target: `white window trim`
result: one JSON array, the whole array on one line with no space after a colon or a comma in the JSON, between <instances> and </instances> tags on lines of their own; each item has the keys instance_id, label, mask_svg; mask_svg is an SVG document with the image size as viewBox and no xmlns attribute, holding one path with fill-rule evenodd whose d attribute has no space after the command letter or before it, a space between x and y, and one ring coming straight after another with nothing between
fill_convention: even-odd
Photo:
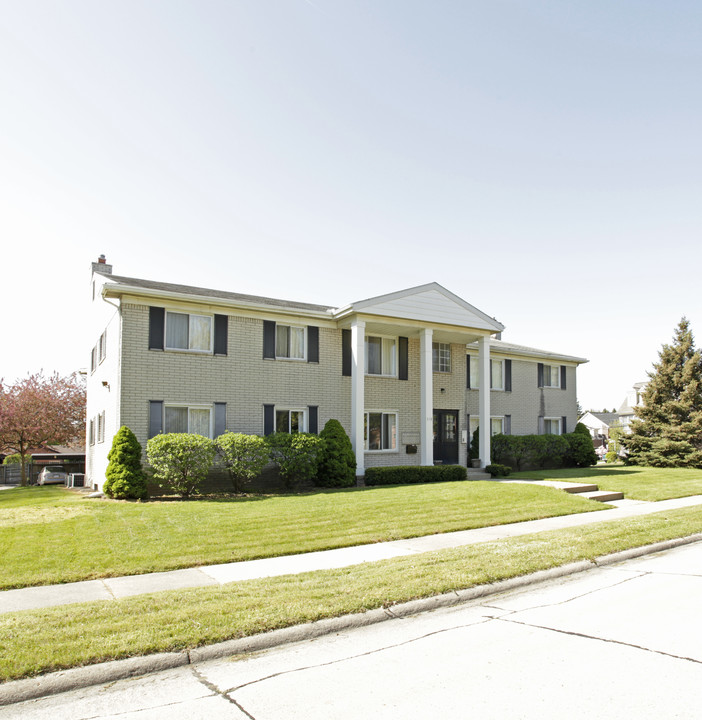
<instances>
[{"instance_id":1,"label":"white window trim","mask_svg":"<svg viewBox=\"0 0 702 720\"><path fill-rule=\"evenodd\" d=\"M96 344L91 350L91 375L96 371L98 364L97 358L98 356L98 349Z\"/></svg>"},{"instance_id":2,"label":"white window trim","mask_svg":"<svg viewBox=\"0 0 702 720\"><path fill-rule=\"evenodd\" d=\"M105 411L102 412L97 415L97 443L103 443L105 440Z\"/></svg>"},{"instance_id":3,"label":"white window trim","mask_svg":"<svg viewBox=\"0 0 702 720\"><path fill-rule=\"evenodd\" d=\"M97 345L98 351L98 365L102 363L105 359L106 355L106 331L101 334Z\"/></svg>"},{"instance_id":4,"label":"white window trim","mask_svg":"<svg viewBox=\"0 0 702 720\"><path fill-rule=\"evenodd\" d=\"M274 432L278 432L277 427L277 412L288 412L288 423L290 423L289 412L298 412L302 414L302 427L297 432L308 432L308 408L304 407L291 407L274 405L274 411L273 415L274 423Z\"/></svg>"},{"instance_id":5,"label":"white window trim","mask_svg":"<svg viewBox=\"0 0 702 720\"><path fill-rule=\"evenodd\" d=\"M164 350L170 352L176 352L205 355L214 353L214 315L210 314L194 312L174 308L165 310L164 324ZM189 317L202 317L210 319L210 344L209 349L204 350L198 349L183 348L171 347L167 345L168 331L168 318L169 314L175 314L186 315Z\"/></svg>"},{"instance_id":6,"label":"white window trim","mask_svg":"<svg viewBox=\"0 0 702 720\"><path fill-rule=\"evenodd\" d=\"M544 417L543 420L544 425L543 430L544 430L543 434L546 435L563 435L562 428L562 417ZM546 432L546 423L550 421L556 421L558 424L558 433L550 433Z\"/></svg>"},{"instance_id":7,"label":"white window trim","mask_svg":"<svg viewBox=\"0 0 702 720\"><path fill-rule=\"evenodd\" d=\"M452 351L450 343L436 342L432 342L432 371L435 373L439 373L444 375L452 373ZM446 370L437 369L434 365L434 346L444 346L448 347L448 369ZM438 364L440 367L440 356L438 357L439 362ZM440 354L440 348L441 347L437 348Z\"/></svg>"},{"instance_id":8,"label":"white window trim","mask_svg":"<svg viewBox=\"0 0 702 720\"><path fill-rule=\"evenodd\" d=\"M400 436L399 423L399 411L395 410L379 409L366 409L364 412L364 450L366 453L377 454L388 454L399 453L400 442L399 441ZM369 449L368 444L369 446L368 438L366 433L369 422L369 414L395 415L395 439L396 447L392 448L373 450Z\"/></svg>"},{"instance_id":9,"label":"white window trim","mask_svg":"<svg viewBox=\"0 0 702 720\"><path fill-rule=\"evenodd\" d=\"M275 360L295 362L307 362L308 348L307 326L288 323L283 323L275 322L276 341L275 346L276 351ZM277 354L277 333L278 327L285 327L299 329L303 330L303 356L299 358L297 357L281 356Z\"/></svg>"},{"instance_id":10,"label":"white window trim","mask_svg":"<svg viewBox=\"0 0 702 720\"><path fill-rule=\"evenodd\" d=\"M208 438L212 439L213 433L213 425L214 419L213 406L212 404L177 402L163 403L163 419L162 423L163 433L167 433L172 432L166 429L166 408L186 408L188 411L188 434L192 434L190 428L190 410L209 410L209 425Z\"/></svg>"},{"instance_id":11,"label":"white window trim","mask_svg":"<svg viewBox=\"0 0 702 720\"><path fill-rule=\"evenodd\" d=\"M560 389L561 385L561 365L553 365L549 363L544 363L543 366L544 370L544 374L543 387L545 388ZM546 368L550 368L551 384L546 384ZM554 375L556 383L553 385Z\"/></svg>"},{"instance_id":12,"label":"white window trim","mask_svg":"<svg viewBox=\"0 0 702 720\"><path fill-rule=\"evenodd\" d=\"M372 377L398 378L399 356L399 341L397 336L374 334L366 334L364 339L365 375ZM370 373L368 370L368 362L369 358L368 347L368 338L379 338L382 340L393 340L395 345L395 363L394 372L390 374L378 373ZM381 346L381 368L383 363L382 354L382 343Z\"/></svg>"},{"instance_id":13,"label":"white window trim","mask_svg":"<svg viewBox=\"0 0 702 720\"><path fill-rule=\"evenodd\" d=\"M494 387L491 381L491 390L500 391L504 391L505 379L505 364L504 359L500 358L491 358L491 377L494 377L494 372L492 372L492 363L499 363L501 366L501 373L502 383L500 387Z\"/></svg>"},{"instance_id":14,"label":"white window trim","mask_svg":"<svg viewBox=\"0 0 702 720\"><path fill-rule=\"evenodd\" d=\"M479 390L480 386L480 380L478 372L479 370L479 357L475 354L471 354L467 356L469 359L468 361L471 365L470 380L471 386L468 390ZM493 387L491 382L490 391L504 392L505 378L505 358L490 358L491 367L492 369L492 363L500 363L502 367L502 387ZM473 371L473 365L475 365L475 374ZM491 377L495 374L491 372Z\"/></svg>"},{"instance_id":15,"label":"white window trim","mask_svg":"<svg viewBox=\"0 0 702 720\"><path fill-rule=\"evenodd\" d=\"M469 432L469 445L476 428L479 428L479 420L476 415L470 417L468 432ZM492 433L492 420L500 420L502 424L502 428L501 433L504 434L504 415L498 416L490 416L491 438L496 433ZM473 429L470 427L473 426Z\"/></svg>"}]
</instances>

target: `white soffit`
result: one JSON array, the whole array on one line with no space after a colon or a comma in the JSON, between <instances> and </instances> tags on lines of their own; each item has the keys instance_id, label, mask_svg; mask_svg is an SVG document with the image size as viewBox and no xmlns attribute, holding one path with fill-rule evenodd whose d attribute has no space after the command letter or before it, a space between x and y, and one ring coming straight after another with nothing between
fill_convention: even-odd
<instances>
[{"instance_id":1,"label":"white soffit","mask_svg":"<svg viewBox=\"0 0 702 720\"><path fill-rule=\"evenodd\" d=\"M482 329L497 333L504 329L503 325L436 283L427 285L357 302L339 311L340 316L352 313L361 313L365 315L373 315L464 327Z\"/></svg>"}]
</instances>

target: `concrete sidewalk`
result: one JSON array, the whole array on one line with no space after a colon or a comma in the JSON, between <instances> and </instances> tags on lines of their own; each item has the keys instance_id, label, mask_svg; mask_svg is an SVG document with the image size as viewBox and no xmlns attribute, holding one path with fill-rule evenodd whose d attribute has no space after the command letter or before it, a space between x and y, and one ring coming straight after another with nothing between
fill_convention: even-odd
<instances>
[{"instance_id":1,"label":"concrete sidewalk","mask_svg":"<svg viewBox=\"0 0 702 720\"><path fill-rule=\"evenodd\" d=\"M176 570L172 571L11 590L0 592L0 613L4 613L99 600L113 600L130 596L161 591L223 584L245 580L345 567L358 564L535 533L621 519L702 504L702 495L656 502L624 500L611 503L617 507L596 512L582 513L476 529L302 554Z\"/></svg>"}]
</instances>

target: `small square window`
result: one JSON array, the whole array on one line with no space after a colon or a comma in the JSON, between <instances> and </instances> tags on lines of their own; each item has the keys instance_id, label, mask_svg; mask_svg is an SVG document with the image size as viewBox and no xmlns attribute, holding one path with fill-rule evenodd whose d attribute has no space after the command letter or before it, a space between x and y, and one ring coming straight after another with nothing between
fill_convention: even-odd
<instances>
[{"instance_id":1,"label":"small square window","mask_svg":"<svg viewBox=\"0 0 702 720\"><path fill-rule=\"evenodd\" d=\"M434 372L451 373L451 345L448 343L432 343L432 363Z\"/></svg>"}]
</instances>

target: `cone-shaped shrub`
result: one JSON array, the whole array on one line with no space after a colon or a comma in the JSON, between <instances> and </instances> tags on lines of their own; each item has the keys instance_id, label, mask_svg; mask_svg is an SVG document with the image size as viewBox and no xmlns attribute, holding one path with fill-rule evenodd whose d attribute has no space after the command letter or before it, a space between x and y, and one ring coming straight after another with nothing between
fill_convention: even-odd
<instances>
[{"instance_id":1,"label":"cone-shaped shrub","mask_svg":"<svg viewBox=\"0 0 702 720\"><path fill-rule=\"evenodd\" d=\"M346 487L355 485L356 481L355 471L356 467L356 461L351 442L339 421L331 418L320 433L322 444L316 484L327 487Z\"/></svg>"},{"instance_id":2,"label":"cone-shaped shrub","mask_svg":"<svg viewBox=\"0 0 702 720\"><path fill-rule=\"evenodd\" d=\"M109 496L118 499L146 499L148 494L145 476L142 469L141 458L142 448L133 432L126 426L122 426L114 437L112 447L108 454L109 463L105 473L106 479L102 490Z\"/></svg>"}]
</instances>

